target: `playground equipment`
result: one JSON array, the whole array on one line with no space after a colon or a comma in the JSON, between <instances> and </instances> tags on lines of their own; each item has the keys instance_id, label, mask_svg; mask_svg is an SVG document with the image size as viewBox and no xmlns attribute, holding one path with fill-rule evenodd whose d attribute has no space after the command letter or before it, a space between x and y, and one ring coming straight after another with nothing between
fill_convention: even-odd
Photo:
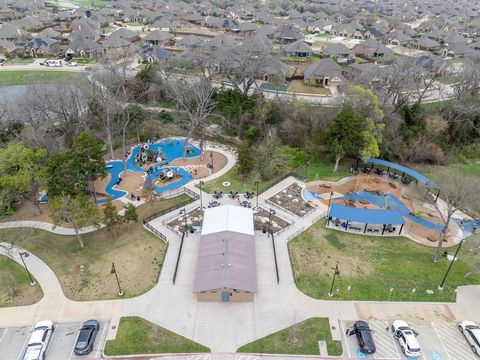
<instances>
[{"instance_id":1,"label":"playground equipment","mask_svg":"<svg viewBox=\"0 0 480 360\"><path fill-rule=\"evenodd\" d=\"M143 165L143 164L148 163L155 162L159 163L165 160L166 160L166 158L163 154L161 150L162 149L152 150L151 151L149 144L143 144L145 145L141 146L140 150L136 156L135 159L136 162Z\"/></svg>"}]
</instances>

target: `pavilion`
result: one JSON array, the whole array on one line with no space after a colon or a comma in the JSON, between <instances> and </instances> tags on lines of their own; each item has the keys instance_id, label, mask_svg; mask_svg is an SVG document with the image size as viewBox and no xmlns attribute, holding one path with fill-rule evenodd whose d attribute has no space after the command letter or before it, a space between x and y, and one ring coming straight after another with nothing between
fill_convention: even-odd
<instances>
[{"instance_id":1,"label":"pavilion","mask_svg":"<svg viewBox=\"0 0 480 360\"><path fill-rule=\"evenodd\" d=\"M399 210L369 209L356 208L338 204L332 204L328 213L327 226L334 229L363 234L381 235L386 236L401 235L405 221Z\"/></svg>"}]
</instances>

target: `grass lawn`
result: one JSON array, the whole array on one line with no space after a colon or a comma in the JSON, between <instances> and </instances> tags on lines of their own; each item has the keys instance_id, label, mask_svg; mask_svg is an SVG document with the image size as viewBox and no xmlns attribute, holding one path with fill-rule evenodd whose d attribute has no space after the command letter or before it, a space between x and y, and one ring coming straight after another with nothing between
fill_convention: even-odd
<instances>
[{"instance_id":1,"label":"grass lawn","mask_svg":"<svg viewBox=\"0 0 480 360\"><path fill-rule=\"evenodd\" d=\"M339 168L335 174L333 170L334 165L328 162L316 161L312 162L307 168L305 165L298 168L297 172L301 177L306 177L308 181L319 180L325 180L336 181L341 179L345 177L351 176L347 164L347 159L346 161L340 163Z\"/></svg>"},{"instance_id":2,"label":"grass lawn","mask_svg":"<svg viewBox=\"0 0 480 360\"><path fill-rule=\"evenodd\" d=\"M82 57L78 58L74 58L73 57L72 62L75 62L80 65L92 64L94 61L94 59Z\"/></svg>"},{"instance_id":3,"label":"grass lawn","mask_svg":"<svg viewBox=\"0 0 480 360\"><path fill-rule=\"evenodd\" d=\"M121 317L117 334L115 340L110 340L106 342L104 351L107 356L143 354L178 353L210 352L210 349L172 332L147 321L139 317Z\"/></svg>"},{"instance_id":4,"label":"grass lawn","mask_svg":"<svg viewBox=\"0 0 480 360\"><path fill-rule=\"evenodd\" d=\"M4 71L0 71L0 86L7 85L18 85L27 84L44 83L53 82L59 79L72 78L79 75L78 73L74 72L65 71L47 70L6 70Z\"/></svg>"},{"instance_id":5,"label":"grass lawn","mask_svg":"<svg viewBox=\"0 0 480 360\"><path fill-rule=\"evenodd\" d=\"M33 286L30 283L30 279L23 266L8 257L2 255L0 258L0 307L17 306L30 305L36 303L43 297L43 293L38 283Z\"/></svg>"},{"instance_id":6,"label":"grass lawn","mask_svg":"<svg viewBox=\"0 0 480 360\"><path fill-rule=\"evenodd\" d=\"M342 346L340 341L333 341L331 337L331 333L328 320L327 318L311 318L295 325L296 329L292 326L240 347L236 352L251 353L286 354L313 355L319 355L319 340L326 340L328 352L328 356L340 356L342 353Z\"/></svg>"},{"instance_id":7,"label":"grass lawn","mask_svg":"<svg viewBox=\"0 0 480 360\"><path fill-rule=\"evenodd\" d=\"M110 0L74 0L72 1L76 3L80 6L85 6L97 8L105 7L109 2L110 4Z\"/></svg>"},{"instance_id":8,"label":"grass lawn","mask_svg":"<svg viewBox=\"0 0 480 360\"><path fill-rule=\"evenodd\" d=\"M455 287L462 285L475 284L480 283L480 275L471 276L467 281L463 277L475 262L475 255L463 247L459 255L459 259L452 268L443 291L436 290L450 262L443 258L436 265L432 261L435 248L420 245L405 237L373 237L350 234L324 228L325 220L318 222L305 232L288 243L296 284L301 291L314 298L327 299L332 279L333 271L336 261L339 261L341 275L335 283L335 289L339 289L338 298L344 300L387 300L390 288L394 289L389 300L396 301L455 301ZM425 290L434 290L434 295L427 294ZM416 293L412 297L412 291L415 287ZM449 253L453 253L454 249L448 249ZM351 285L351 291L346 289Z\"/></svg>"},{"instance_id":9,"label":"grass lawn","mask_svg":"<svg viewBox=\"0 0 480 360\"><path fill-rule=\"evenodd\" d=\"M235 166L229 171L220 177L207 182L203 185L203 189L205 192L212 193L215 191L222 191L227 194L230 191L246 192L247 191L256 191L256 188L254 184L243 180L240 177L237 173L237 166ZM259 191L274 180L272 180L259 183ZM230 186L226 187L222 185L225 182L229 182Z\"/></svg>"},{"instance_id":10,"label":"grass lawn","mask_svg":"<svg viewBox=\"0 0 480 360\"><path fill-rule=\"evenodd\" d=\"M115 264L122 287L125 292L124 297L138 296L153 287L156 282L164 260L167 244L151 233L144 230L141 220L136 224L128 225L120 225L117 229L118 239L115 239L113 232L103 229L82 236L85 243L85 248L81 249L75 236L65 236L53 234L44 230L20 228L0 230L0 238L4 241L17 243L41 258L51 267L58 277L66 296L73 300L87 300L110 299L116 298L118 290L115 278L110 272L112 261ZM172 199L161 200L138 207L139 220L188 198L185 194Z\"/></svg>"},{"instance_id":11,"label":"grass lawn","mask_svg":"<svg viewBox=\"0 0 480 360\"><path fill-rule=\"evenodd\" d=\"M319 95L326 96L331 96L331 92L330 89L322 87L310 86L306 86L303 82L303 80L292 80L288 89L289 92L302 93Z\"/></svg>"},{"instance_id":12,"label":"grass lawn","mask_svg":"<svg viewBox=\"0 0 480 360\"><path fill-rule=\"evenodd\" d=\"M297 57L281 56L280 59L281 61L286 62L316 62L321 60L322 59L318 56L314 55L312 56L307 58Z\"/></svg>"},{"instance_id":13,"label":"grass lawn","mask_svg":"<svg viewBox=\"0 0 480 360\"><path fill-rule=\"evenodd\" d=\"M26 57L28 58L16 58L8 59L5 63L5 65L24 65L33 63L35 59L30 57Z\"/></svg>"},{"instance_id":14,"label":"grass lawn","mask_svg":"<svg viewBox=\"0 0 480 360\"><path fill-rule=\"evenodd\" d=\"M464 173L465 175L472 176L476 176L480 177L480 161L476 161L468 164L461 165L459 168L460 172Z\"/></svg>"}]
</instances>

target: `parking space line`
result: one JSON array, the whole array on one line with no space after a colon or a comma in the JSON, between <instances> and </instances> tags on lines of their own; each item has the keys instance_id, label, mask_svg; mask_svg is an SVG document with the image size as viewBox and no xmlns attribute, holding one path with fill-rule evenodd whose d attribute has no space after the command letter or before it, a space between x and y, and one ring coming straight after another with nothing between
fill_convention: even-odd
<instances>
[{"instance_id":1,"label":"parking space line","mask_svg":"<svg viewBox=\"0 0 480 360\"><path fill-rule=\"evenodd\" d=\"M24 343L23 344L20 352L17 358L17 360L21 360L20 359L23 355L23 353L26 347L26 345L29 339L31 331L32 331L33 327L32 327L28 333Z\"/></svg>"},{"instance_id":2,"label":"parking space line","mask_svg":"<svg viewBox=\"0 0 480 360\"><path fill-rule=\"evenodd\" d=\"M392 335L390 331L388 326L388 322L377 320L373 320L369 322L371 328L374 332L375 336L375 342L382 346L378 347L377 345L377 350L375 354L374 353L374 358L378 359L382 358L397 359L401 358Z\"/></svg>"},{"instance_id":3,"label":"parking space line","mask_svg":"<svg viewBox=\"0 0 480 360\"><path fill-rule=\"evenodd\" d=\"M340 325L342 337L345 340L341 343L344 344L347 349L348 357L351 358L351 355L347 340L346 336L345 335L345 327L344 329L343 324L340 320Z\"/></svg>"},{"instance_id":4,"label":"parking space line","mask_svg":"<svg viewBox=\"0 0 480 360\"><path fill-rule=\"evenodd\" d=\"M104 348L106 333L107 328L111 327L110 326L110 321L105 321L105 324L101 334L100 340L95 354L95 358L99 359L99 352Z\"/></svg>"},{"instance_id":5,"label":"parking space line","mask_svg":"<svg viewBox=\"0 0 480 360\"><path fill-rule=\"evenodd\" d=\"M75 344L75 342L72 348L70 353L69 360L71 360L74 352Z\"/></svg>"},{"instance_id":6,"label":"parking space line","mask_svg":"<svg viewBox=\"0 0 480 360\"><path fill-rule=\"evenodd\" d=\"M3 333L0 339L0 343L2 342L5 337L6 334L8 330L8 328L5 328Z\"/></svg>"},{"instance_id":7,"label":"parking space line","mask_svg":"<svg viewBox=\"0 0 480 360\"><path fill-rule=\"evenodd\" d=\"M436 323L432 322L432 326L437 335L441 342L446 352L448 357L453 360L476 360L475 356L470 352L470 349L465 341L458 339L464 336L461 333L454 330L455 327L450 324Z\"/></svg>"},{"instance_id":8,"label":"parking space line","mask_svg":"<svg viewBox=\"0 0 480 360\"><path fill-rule=\"evenodd\" d=\"M439 339L442 347L445 352L450 359L451 357L445 346L433 322L431 322L432 327L434 331Z\"/></svg>"}]
</instances>

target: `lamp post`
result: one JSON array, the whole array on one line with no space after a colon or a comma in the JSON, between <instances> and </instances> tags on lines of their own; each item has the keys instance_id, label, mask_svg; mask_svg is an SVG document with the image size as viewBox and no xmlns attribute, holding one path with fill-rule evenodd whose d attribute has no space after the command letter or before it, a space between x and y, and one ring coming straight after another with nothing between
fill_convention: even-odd
<instances>
[{"instance_id":1,"label":"lamp post","mask_svg":"<svg viewBox=\"0 0 480 360\"><path fill-rule=\"evenodd\" d=\"M307 158L305 162L305 183L307 180L308 169L310 164L310 160Z\"/></svg>"},{"instance_id":2,"label":"lamp post","mask_svg":"<svg viewBox=\"0 0 480 360\"><path fill-rule=\"evenodd\" d=\"M213 151L211 151L210 154L210 160L212 161L210 161L212 168L212 173L213 171L213 164L214 166L213 161Z\"/></svg>"},{"instance_id":3,"label":"lamp post","mask_svg":"<svg viewBox=\"0 0 480 360\"><path fill-rule=\"evenodd\" d=\"M355 169L358 173L358 168L361 157L359 156L357 156L357 160L355 168Z\"/></svg>"},{"instance_id":4,"label":"lamp post","mask_svg":"<svg viewBox=\"0 0 480 360\"><path fill-rule=\"evenodd\" d=\"M276 211L274 209L270 208L269 213L269 231L270 235L272 234L271 223L271 216L276 214Z\"/></svg>"},{"instance_id":5,"label":"lamp post","mask_svg":"<svg viewBox=\"0 0 480 360\"><path fill-rule=\"evenodd\" d=\"M32 286L36 285L36 281L33 278L25 262L24 258L28 257L29 255L28 253L24 251L22 253L20 250L19 254L25 269L30 279L30 282Z\"/></svg>"},{"instance_id":6,"label":"lamp post","mask_svg":"<svg viewBox=\"0 0 480 360\"><path fill-rule=\"evenodd\" d=\"M328 207L327 215L327 219L328 219L330 211L332 197L334 193L333 192L332 190L330 193Z\"/></svg>"},{"instance_id":7,"label":"lamp post","mask_svg":"<svg viewBox=\"0 0 480 360\"><path fill-rule=\"evenodd\" d=\"M455 260L457 259L457 256L462 245L465 240L466 239L462 239L459 244L457 248L453 258L450 263L448 268L442 280L440 285L438 286L438 290L443 290L444 284L451 269ZM476 227L473 227L472 232L472 234L474 234L476 230Z\"/></svg>"},{"instance_id":8,"label":"lamp post","mask_svg":"<svg viewBox=\"0 0 480 360\"><path fill-rule=\"evenodd\" d=\"M259 182L258 180L254 182L254 183L256 187L256 208L258 208L258 204L259 188Z\"/></svg>"},{"instance_id":9,"label":"lamp post","mask_svg":"<svg viewBox=\"0 0 480 360\"><path fill-rule=\"evenodd\" d=\"M333 290L336 277L340 275L339 266L337 265L339 265L338 261L337 261L335 269L331 286L330 291L328 294L329 297L332 297L333 295Z\"/></svg>"},{"instance_id":10,"label":"lamp post","mask_svg":"<svg viewBox=\"0 0 480 360\"><path fill-rule=\"evenodd\" d=\"M187 218L186 214L187 214L185 206L184 209L180 210L180 214L182 215L183 213L184 217L184 232L185 236L189 237L188 236L188 232L187 230L188 225L187 222Z\"/></svg>"},{"instance_id":11,"label":"lamp post","mask_svg":"<svg viewBox=\"0 0 480 360\"><path fill-rule=\"evenodd\" d=\"M200 191L200 205L201 209L203 209L202 196L202 191L203 193L202 186L204 185L204 181L202 180L201 179L199 183Z\"/></svg>"},{"instance_id":12,"label":"lamp post","mask_svg":"<svg viewBox=\"0 0 480 360\"><path fill-rule=\"evenodd\" d=\"M115 266L116 265L112 262L111 274L114 274L116 279L117 285L119 290L118 293L119 296L123 296L124 294L123 290L122 289L119 281L117 272Z\"/></svg>"}]
</instances>

